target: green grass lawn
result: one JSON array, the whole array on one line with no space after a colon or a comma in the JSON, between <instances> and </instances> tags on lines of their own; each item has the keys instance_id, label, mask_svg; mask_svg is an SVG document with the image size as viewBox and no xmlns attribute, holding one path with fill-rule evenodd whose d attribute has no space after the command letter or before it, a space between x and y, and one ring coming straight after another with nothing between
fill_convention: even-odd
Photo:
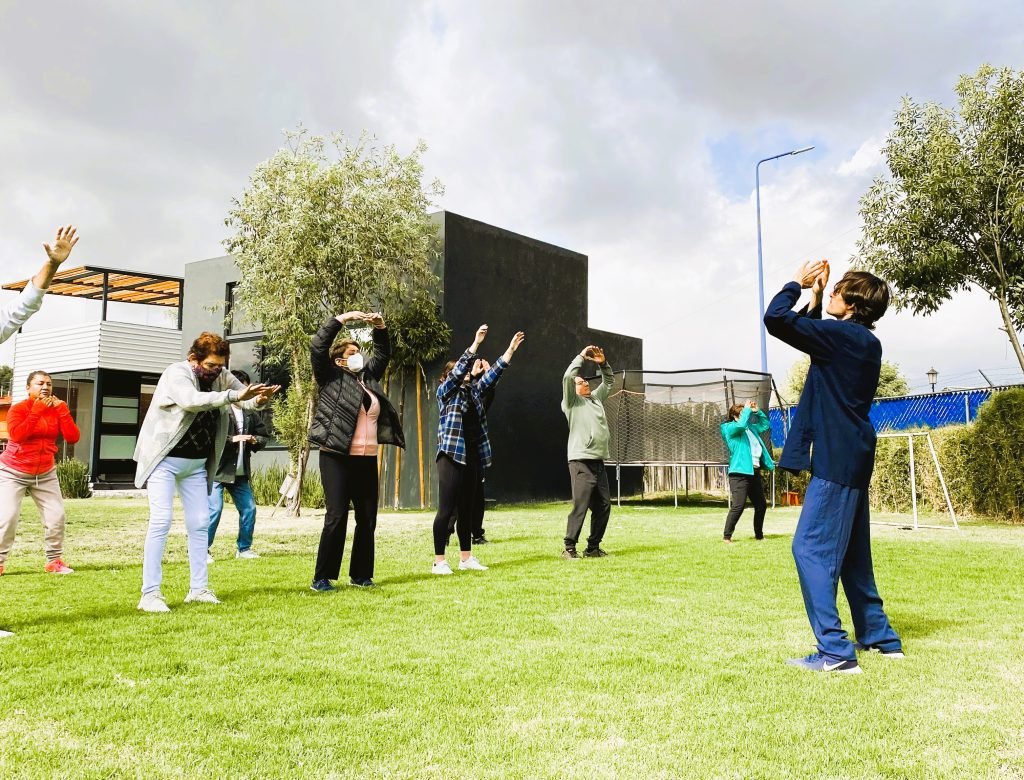
<instances>
[{"instance_id":1,"label":"green grass lawn","mask_svg":"<svg viewBox=\"0 0 1024 780\"><path fill-rule=\"evenodd\" d=\"M224 605L182 605L187 586L184 534L179 520L169 543L164 588L171 615L137 613L146 512L143 501L69 501L67 560L78 572L66 578L43 574L42 532L27 501L18 541L0 584L0 624L18 633L0 643L0 777L537 778L837 778L1024 777L1024 528L970 523L962 533L875 528L875 568L883 598L908 653L904 661L864 656L860 676L813 674L785 666L784 659L814 650L789 549L798 510L771 510L765 543L751 541L749 509L731 546L720 543L723 507L632 506L614 510L605 542L609 558L566 561L559 558L567 505L512 506L487 515L489 544L478 552L491 571L431 576L430 516L425 513L382 514L378 525L376 589L317 594L309 590L320 519L287 520L260 514L253 562L233 560L231 508L221 526L210 581Z\"/></svg>"}]
</instances>

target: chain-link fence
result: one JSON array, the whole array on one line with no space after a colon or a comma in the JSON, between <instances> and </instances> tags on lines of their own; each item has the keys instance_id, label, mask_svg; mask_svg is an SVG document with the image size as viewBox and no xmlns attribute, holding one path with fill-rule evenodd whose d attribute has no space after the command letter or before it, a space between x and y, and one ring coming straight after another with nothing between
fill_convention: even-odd
<instances>
[{"instance_id":1,"label":"chain-link fence","mask_svg":"<svg viewBox=\"0 0 1024 780\"><path fill-rule=\"evenodd\" d=\"M968 423L977 416L978 408L996 392L1021 385L1006 386L947 391L918 395L876 399L868 415L878 433L925 428L938 428L943 426ZM770 408L769 416L772 426L771 440L774 447L781 447L784 443L796 406Z\"/></svg>"}]
</instances>

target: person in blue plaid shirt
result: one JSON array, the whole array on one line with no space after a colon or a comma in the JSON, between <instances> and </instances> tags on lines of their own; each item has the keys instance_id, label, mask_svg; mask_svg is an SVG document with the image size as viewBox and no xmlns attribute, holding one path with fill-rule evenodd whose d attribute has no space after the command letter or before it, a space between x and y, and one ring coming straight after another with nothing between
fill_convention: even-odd
<instances>
[{"instance_id":1,"label":"person in blue plaid shirt","mask_svg":"<svg viewBox=\"0 0 1024 780\"><path fill-rule=\"evenodd\" d=\"M474 493L479 487L482 470L491 466L492 454L488 433L484 395L495 386L526 335L520 331L514 335L505 353L490 366L476 355L487 334L488 325L481 325L476 332L474 341L458 360L447 364L441 377L437 395L439 414L437 465L439 484L439 506L433 525L435 556L432 572L439 575L449 575L453 573L445 554L450 519L457 513L456 530L460 545L460 570L484 571L488 569L472 554L472 525Z\"/></svg>"}]
</instances>

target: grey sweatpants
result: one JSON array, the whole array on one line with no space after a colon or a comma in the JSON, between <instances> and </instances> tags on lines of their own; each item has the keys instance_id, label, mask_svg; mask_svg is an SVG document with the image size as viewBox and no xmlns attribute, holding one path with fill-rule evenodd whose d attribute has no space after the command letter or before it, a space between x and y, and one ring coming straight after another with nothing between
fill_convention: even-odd
<instances>
[{"instance_id":1,"label":"grey sweatpants","mask_svg":"<svg viewBox=\"0 0 1024 780\"><path fill-rule=\"evenodd\" d=\"M0 566L4 565L15 538L22 500L26 494L31 495L39 510L45 531L45 549L48 563L62 557L66 518L63 500L55 468L41 475L24 474L0 464Z\"/></svg>"}]
</instances>

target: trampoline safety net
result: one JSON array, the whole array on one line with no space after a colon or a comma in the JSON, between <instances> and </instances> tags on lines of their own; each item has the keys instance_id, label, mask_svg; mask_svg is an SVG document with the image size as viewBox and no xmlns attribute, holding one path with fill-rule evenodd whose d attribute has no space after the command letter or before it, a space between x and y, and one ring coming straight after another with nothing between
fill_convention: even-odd
<instances>
[{"instance_id":1,"label":"trampoline safety net","mask_svg":"<svg viewBox=\"0 0 1024 780\"><path fill-rule=\"evenodd\" d=\"M733 404L753 400L767 411L772 387L770 374L732 369L702 369L679 371L651 371L629 370L615 372L615 387L605 403L611 435L611 465L720 465L728 463L728 452L720 432L720 424L725 421L728 408Z\"/></svg>"}]
</instances>

